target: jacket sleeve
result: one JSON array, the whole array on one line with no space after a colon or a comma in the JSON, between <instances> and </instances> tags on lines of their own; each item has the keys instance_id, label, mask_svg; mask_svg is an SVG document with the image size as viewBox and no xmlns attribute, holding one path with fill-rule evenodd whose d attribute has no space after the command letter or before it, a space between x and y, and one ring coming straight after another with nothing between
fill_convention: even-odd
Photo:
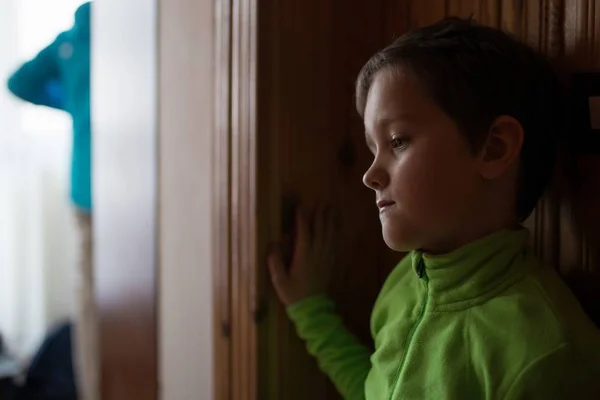
<instances>
[{"instance_id":1,"label":"jacket sleeve","mask_svg":"<svg viewBox=\"0 0 600 400\"><path fill-rule=\"evenodd\" d=\"M64 110L63 92L58 65L58 56L60 47L63 42L62 35L59 35L54 42L42 50L31 60L25 63L9 77L7 88L16 96L26 101L37 105L41 105Z\"/></svg>"},{"instance_id":2,"label":"jacket sleeve","mask_svg":"<svg viewBox=\"0 0 600 400\"><path fill-rule=\"evenodd\" d=\"M357 338L344 327L341 318L335 313L334 304L330 299L322 295L318 295L303 300L288 307L287 312L290 318L294 323L299 336L306 341L308 352L315 357L321 370L327 374L338 390L346 400L363 400L365 396L365 382L371 367L369 349L360 343Z\"/></svg>"},{"instance_id":3,"label":"jacket sleeve","mask_svg":"<svg viewBox=\"0 0 600 400\"><path fill-rule=\"evenodd\" d=\"M588 353L575 350L569 343L564 343L552 351L535 360L521 372L508 391L504 398L512 400L563 399L571 398L575 399L600 399L600 366L597 357L592 356L597 352L597 348L590 348Z\"/></svg>"}]
</instances>

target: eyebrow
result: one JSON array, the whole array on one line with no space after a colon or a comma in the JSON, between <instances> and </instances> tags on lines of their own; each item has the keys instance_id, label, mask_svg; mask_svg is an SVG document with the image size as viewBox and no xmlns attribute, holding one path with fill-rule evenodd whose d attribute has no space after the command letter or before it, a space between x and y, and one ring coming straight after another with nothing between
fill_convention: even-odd
<instances>
[{"instance_id":1,"label":"eyebrow","mask_svg":"<svg viewBox=\"0 0 600 400\"><path fill-rule=\"evenodd\" d=\"M394 123L398 121L406 121L411 122L417 120L416 113L402 113L397 115L381 118L377 120L375 124L378 129L385 128ZM371 133L366 128L364 133L367 143L374 143L370 137Z\"/></svg>"},{"instance_id":2,"label":"eyebrow","mask_svg":"<svg viewBox=\"0 0 600 400\"><path fill-rule=\"evenodd\" d=\"M395 122L400 121L406 121L411 122L417 119L416 113L400 113L400 114L389 116L384 117L376 120L376 126L381 127L386 127Z\"/></svg>"}]
</instances>

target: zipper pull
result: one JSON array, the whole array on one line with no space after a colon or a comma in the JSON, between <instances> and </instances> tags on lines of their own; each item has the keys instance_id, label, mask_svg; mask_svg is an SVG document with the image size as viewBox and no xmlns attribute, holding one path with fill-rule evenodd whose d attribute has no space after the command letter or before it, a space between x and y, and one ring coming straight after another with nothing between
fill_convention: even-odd
<instances>
[{"instance_id":1,"label":"zipper pull","mask_svg":"<svg viewBox=\"0 0 600 400\"><path fill-rule=\"evenodd\" d=\"M421 257L417 266L417 274L419 279L423 279L425 275L425 266L424 262L422 258Z\"/></svg>"}]
</instances>

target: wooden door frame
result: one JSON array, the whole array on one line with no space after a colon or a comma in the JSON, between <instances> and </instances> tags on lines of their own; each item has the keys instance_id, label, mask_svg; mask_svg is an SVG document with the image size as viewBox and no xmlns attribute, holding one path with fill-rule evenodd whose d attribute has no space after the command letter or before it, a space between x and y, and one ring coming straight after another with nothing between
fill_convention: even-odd
<instances>
[{"instance_id":1,"label":"wooden door frame","mask_svg":"<svg viewBox=\"0 0 600 400\"><path fill-rule=\"evenodd\" d=\"M231 0L217 0L215 5L215 116L213 186L213 219L212 224L214 231L213 252L214 262L213 266L214 348L214 396L216 400L226 400L231 399L231 388L229 380L231 373L231 351L230 347L231 333L230 293L231 257L230 211L231 205L230 187L231 183L230 143L231 139L231 109L230 105L231 91Z\"/></svg>"},{"instance_id":2,"label":"wooden door frame","mask_svg":"<svg viewBox=\"0 0 600 400\"><path fill-rule=\"evenodd\" d=\"M257 315L261 314L259 308L257 250L258 246L256 216L257 184L256 179L257 157L256 107L257 13L257 0L217 0L216 5L215 64L215 98L214 185L213 189L214 201L213 225L214 229L214 337L215 399L255 399L257 395Z\"/></svg>"}]
</instances>

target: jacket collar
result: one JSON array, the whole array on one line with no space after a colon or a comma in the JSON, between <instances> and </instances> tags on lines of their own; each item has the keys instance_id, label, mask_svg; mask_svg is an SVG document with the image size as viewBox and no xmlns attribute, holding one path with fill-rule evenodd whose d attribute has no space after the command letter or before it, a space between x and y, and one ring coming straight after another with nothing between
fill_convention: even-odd
<instances>
[{"instance_id":1,"label":"jacket collar","mask_svg":"<svg viewBox=\"0 0 600 400\"><path fill-rule=\"evenodd\" d=\"M479 302L517 279L525 273L525 266L533 264L525 260L533 256L532 252L527 243L529 233L527 229L522 228L515 230L500 230L466 245L450 253L443 255L433 255L418 251L411 252L412 266L416 274L428 287L428 294L434 305L440 306L463 303L467 306L474 302Z\"/></svg>"}]
</instances>

